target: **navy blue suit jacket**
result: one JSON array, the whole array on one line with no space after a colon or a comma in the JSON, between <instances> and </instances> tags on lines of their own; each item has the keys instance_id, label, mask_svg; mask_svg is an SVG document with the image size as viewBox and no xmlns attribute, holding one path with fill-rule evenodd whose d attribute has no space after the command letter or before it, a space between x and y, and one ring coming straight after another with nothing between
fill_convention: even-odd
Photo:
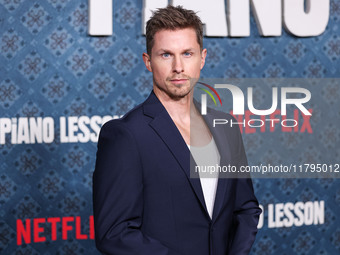
<instances>
[{"instance_id":1,"label":"navy blue suit jacket","mask_svg":"<svg viewBox=\"0 0 340 255\"><path fill-rule=\"evenodd\" d=\"M93 178L93 194L96 246L103 254L120 255L204 255L248 254L257 232L258 217L261 211L253 191L251 179L219 179L217 189L212 219L207 212L199 178L190 178L190 164L191 154L179 131L164 107L153 92L146 101L132 110L121 119L109 121L102 127L99 138L96 165ZM243 165L247 163L239 128L237 126L230 128L223 127L211 129L221 155L221 164Z\"/></svg>"}]
</instances>

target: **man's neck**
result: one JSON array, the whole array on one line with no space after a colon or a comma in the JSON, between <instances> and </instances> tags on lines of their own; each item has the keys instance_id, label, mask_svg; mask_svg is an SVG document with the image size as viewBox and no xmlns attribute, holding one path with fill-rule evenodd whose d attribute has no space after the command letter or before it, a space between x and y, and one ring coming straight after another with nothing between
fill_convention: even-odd
<instances>
[{"instance_id":1,"label":"man's neck","mask_svg":"<svg viewBox=\"0 0 340 255\"><path fill-rule=\"evenodd\" d=\"M193 101L193 95L191 91L188 95L185 96L185 97L174 99L170 97L164 92L158 89L154 89L154 92L169 114L175 123L176 122L184 122L190 125L190 112Z\"/></svg>"},{"instance_id":2,"label":"man's neck","mask_svg":"<svg viewBox=\"0 0 340 255\"><path fill-rule=\"evenodd\" d=\"M154 89L156 95L167 111L180 132L186 144L196 146L204 146L210 142L212 136L209 130L202 117L196 109L193 103L193 96L192 91L186 96L177 100L170 98L167 94L160 90Z\"/></svg>"}]
</instances>

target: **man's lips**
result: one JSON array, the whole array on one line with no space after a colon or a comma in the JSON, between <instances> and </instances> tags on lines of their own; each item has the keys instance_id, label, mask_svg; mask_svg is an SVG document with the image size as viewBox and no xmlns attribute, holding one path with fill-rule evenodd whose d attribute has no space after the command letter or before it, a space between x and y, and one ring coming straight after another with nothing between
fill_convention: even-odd
<instances>
[{"instance_id":1,"label":"man's lips","mask_svg":"<svg viewBox=\"0 0 340 255\"><path fill-rule=\"evenodd\" d=\"M176 78L174 79L170 79L170 82L176 84L182 84L187 82L189 80L185 78Z\"/></svg>"}]
</instances>

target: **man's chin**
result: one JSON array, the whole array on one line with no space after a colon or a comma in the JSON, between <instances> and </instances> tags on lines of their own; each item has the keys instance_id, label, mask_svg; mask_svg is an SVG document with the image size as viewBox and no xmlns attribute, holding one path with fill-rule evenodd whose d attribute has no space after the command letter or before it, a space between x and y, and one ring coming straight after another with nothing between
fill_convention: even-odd
<instances>
[{"instance_id":1,"label":"man's chin","mask_svg":"<svg viewBox=\"0 0 340 255\"><path fill-rule=\"evenodd\" d=\"M171 93L168 93L169 97L172 99L178 101L176 100L180 100L186 97L190 94L191 90L188 90L184 91L179 91Z\"/></svg>"},{"instance_id":2,"label":"man's chin","mask_svg":"<svg viewBox=\"0 0 340 255\"><path fill-rule=\"evenodd\" d=\"M183 86L174 86L171 84L167 84L169 85L165 89L161 87L156 85L157 90L158 90L165 94L170 98L173 100L177 101L189 96L189 95L193 88L187 84Z\"/></svg>"}]
</instances>

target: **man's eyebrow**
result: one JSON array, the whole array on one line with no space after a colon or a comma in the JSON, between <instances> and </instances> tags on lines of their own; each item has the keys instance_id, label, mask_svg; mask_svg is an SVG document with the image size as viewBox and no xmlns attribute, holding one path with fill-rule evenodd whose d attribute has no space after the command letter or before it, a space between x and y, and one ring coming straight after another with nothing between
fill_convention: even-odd
<instances>
[{"instance_id":1,"label":"man's eyebrow","mask_svg":"<svg viewBox=\"0 0 340 255\"><path fill-rule=\"evenodd\" d=\"M168 49L162 48L160 49L156 52L160 52L173 53L173 51ZM195 51L195 49L193 48L189 48L182 50L182 52Z\"/></svg>"},{"instance_id":2,"label":"man's eyebrow","mask_svg":"<svg viewBox=\"0 0 340 255\"><path fill-rule=\"evenodd\" d=\"M172 53L172 51L171 50L160 48L162 49L160 49L156 52L163 52Z\"/></svg>"},{"instance_id":3,"label":"man's eyebrow","mask_svg":"<svg viewBox=\"0 0 340 255\"><path fill-rule=\"evenodd\" d=\"M195 49L193 48L188 48L182 51L184 52L191 51L195 51Z\"/></svg>"}]
</instances>

